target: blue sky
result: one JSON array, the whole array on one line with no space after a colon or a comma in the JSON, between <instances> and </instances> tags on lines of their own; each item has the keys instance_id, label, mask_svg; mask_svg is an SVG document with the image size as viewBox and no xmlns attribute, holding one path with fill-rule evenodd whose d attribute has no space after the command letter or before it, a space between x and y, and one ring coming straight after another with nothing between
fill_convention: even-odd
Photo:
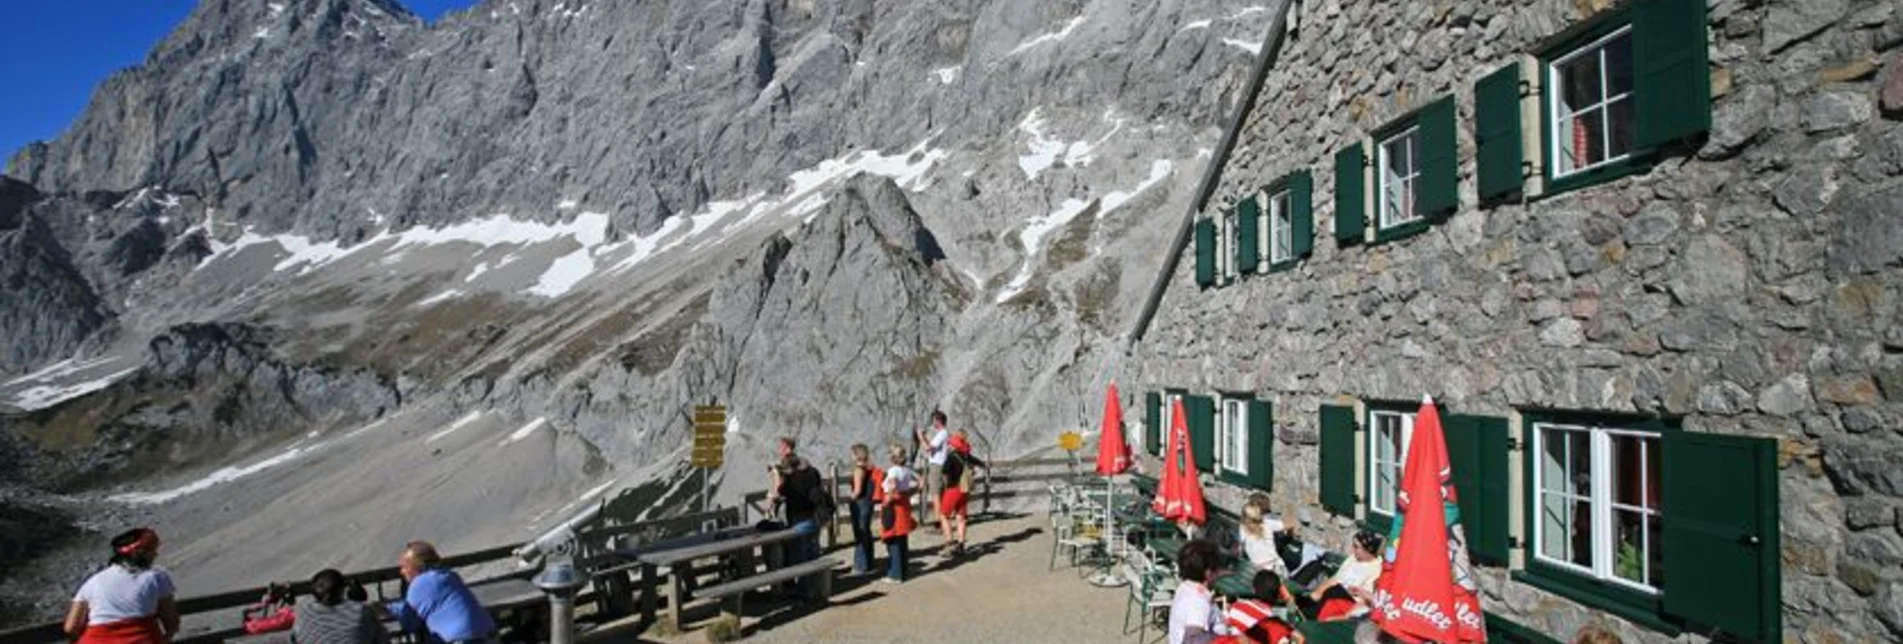
<instances>
[{"instance_id":1,"label":"blue sky","mask_svg":"<svg viewBox=\"0 0 1903 644\"><path fill-rule=\"evenodd\" d=\"M0 41L8 44L0 59L0 163L28 143L55 137L82 112L94 88L112 72L141 63L148 51L188 15L198 0L32 0L8 4L6 20L0 22ZM473 5L476 0L399 0L413 11L432 22L446 11Z\"/></svg>"}]
</instances>

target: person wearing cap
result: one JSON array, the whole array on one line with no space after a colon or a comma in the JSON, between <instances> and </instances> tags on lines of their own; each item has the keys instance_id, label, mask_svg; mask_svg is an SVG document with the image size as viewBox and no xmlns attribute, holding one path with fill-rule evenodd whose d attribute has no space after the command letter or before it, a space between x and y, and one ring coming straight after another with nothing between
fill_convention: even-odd
<instances>
[{"instance_id":1,"label":"person wearing cap","mask_svg":"<svg viewBox=\"0 0 1903 644\"><path fill-rule=\"evenodd\" d=\"M112 552L106 566L88 578L76 593L64 624L65 633L82 644L162 644L179 632L180 618L175 599L176 590L168 571L154 565L160 543L158 533L148 528L138 528L117 535L110 542Z\"/></svg>"},{"instance_id":2,"label":"person wearing cap","mask_svg":"<svg viewBox=\"0 0 1903 644\"><path fill-rule=\"evenodd\" d=\"M961 554L965 551L969 518L968 507L969 493L973 486L976 468L986 467L985 463L972 454L972 448L966 431L958 430L948 441L949 453L942 467L943 483L939 499L941 532L953 554Z\"/></svg>"},{"instance_id":3,"label":"person wearing cap","mask_svg":"<svg viewBox=\"0 0 1903 644\"><path fill-rule=\"evenodd\" d=\"M434 546L426 541L413 541L407 545L399 560L399 572L409 586L403 600L389 603L384 607L407 632L424 636L427 642L450 644L473 644L489 642L498 630L493 619L458 574L441 566L441 559Z\"/></svg>"}]
</instances>

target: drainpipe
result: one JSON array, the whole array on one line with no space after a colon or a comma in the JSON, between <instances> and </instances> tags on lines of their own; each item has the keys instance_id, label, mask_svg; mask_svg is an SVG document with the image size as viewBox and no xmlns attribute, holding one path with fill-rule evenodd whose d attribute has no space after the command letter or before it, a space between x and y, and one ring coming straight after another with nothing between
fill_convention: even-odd
<instances>
[{"instance_id":1,"label":"drainpipe","mask_svg":"<svg viewBox=\"0 0 1903 644\"><path fill-rule=\"evenodd\" d=\"M1128 355L1146 332L1166 291L1177 264L1192 235L1197 214L1201 212L1219 184L1223 169L1246 124L1269 72L1274 66L1288 29L1292 9L1298 0L1282 0L1276 10L1250 82L1235 110L1222 140L1209 161L1195 196L1183 217L1139 316L1124 338L1124 352Z\"/></svg>"}]
</instances>

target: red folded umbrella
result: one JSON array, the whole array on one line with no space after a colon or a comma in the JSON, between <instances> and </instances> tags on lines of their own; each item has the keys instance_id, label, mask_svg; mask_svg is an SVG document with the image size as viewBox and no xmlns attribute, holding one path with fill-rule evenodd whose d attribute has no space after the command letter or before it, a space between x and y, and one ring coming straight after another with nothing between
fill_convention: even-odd
<instances>
[{"instance_id":1,"label":"red folded umbrella","mask_svg":"<svg viewBox=\"0 0 1903 644\"><path fill-rule=\"evenodd\" d=\"M1117 385L1112 381L1107 392L1102 429L1099 438L1096 472L1108 476L1119 474L1128 469L1131 463L1131 454L1122 430L1122 414Z\"/></svg>"},{"instance_id":2,"label":"red folded umbrella","mask_svg":"<svg viewBox=\"0 0 1903 644\"><path fill-rule=\"evenodd\" d=\"M1397 504L1397 540L1389 546L1385 568L1376 585L1371 618L1386 633L1409 643L1432 642L1447 644L1486 641L1484 623L1460 525L1450 520L1458 515L1449 508L1457 502L1457 493L1451 483L1449 465L1439 413L1431 399L1425 399L1416 417Z\"/></svg>"},{"instance_id":3,"label":"red folded umbrella","mask_svg":"<svg viewBox=\"0 0 1903 644\"><path fill-rule=\"evenodd\" d=\"M1168 448L1164 456L1165 466L1164 476L1158 487L1158 496L1152 507L1163 517L1173 521L1187 520L1201 526L1206 520L1206 509L1186 425L1186 414L1180 399L1173 403L1173 419Z\"/></svg>"}]
</instances>

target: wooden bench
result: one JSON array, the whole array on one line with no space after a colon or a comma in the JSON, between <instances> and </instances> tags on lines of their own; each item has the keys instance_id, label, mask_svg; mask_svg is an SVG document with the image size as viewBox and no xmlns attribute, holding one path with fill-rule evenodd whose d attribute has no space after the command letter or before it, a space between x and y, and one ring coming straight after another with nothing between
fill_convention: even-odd
<instances>
[{"instance_id":1,"label":"wooden bench","mask_svg":"<svg viewBox=\"0 0 1903 644\"><path fill-rule=\"evenodd\" d=\"M835 557L823 557L818 559L800 564L771 570L761 574L722 583L700 589L698 596L721 600L723 617L730 616L737 621L743 614L743 599L746 593L757 589L804 578L810 580L808 598L817 604L829 601L832 593L832 571L841 564Z\"/></svg>"},{"instance_id":2,"label":"wooden bench","mask_svg":"<svg viewBox=\"0 0 1903 644\"><path fill-rule=\"evenodd\" d=\"M636 558L642 567L643 598L642 603L643 618L651 621L655 612L655 591L662 569L674 570L677 565L689 564L697 559L716 557L734 557L741 560L735 568L751 573L755 565L754 554L755 549L765 549L769 568L775 567L779 559L777 546L801 537L793 528L769 532L757 532L723 540L641 554ZM668 615L673 624L679 625L681 608L686 598L681 575L670 572L668 576Z\"/></svg>"}]
</instances>

